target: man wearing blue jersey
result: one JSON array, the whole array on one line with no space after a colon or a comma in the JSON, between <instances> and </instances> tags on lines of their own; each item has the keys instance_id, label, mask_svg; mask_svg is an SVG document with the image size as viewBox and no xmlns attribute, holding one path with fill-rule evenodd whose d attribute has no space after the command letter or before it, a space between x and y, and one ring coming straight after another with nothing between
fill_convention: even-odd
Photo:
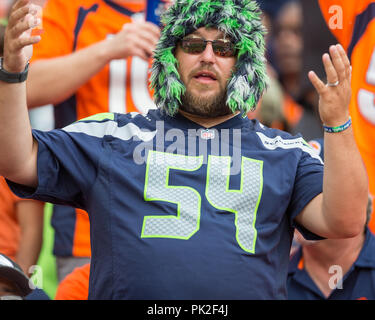
<instances>
[{"instance_id":1,"label":"man wearing blue jersey","mask_svg":"<svg viewBox=\"0 0 375 320\"><path fill-rule=\"evenodd\" d=\"M348 112L350 93L350 64L341 47L335 46L323 58L328 80L327 86L312 72L308 75L321 96L320 113L327 130L324 175L322 161L300 137L266 127L243 116L256 105L266 85L264 57L264 33L257 4L250 0L178 0L166 13L163 19L164 27L156 50L151 79L158 108L145 114L102 114L79 121L63 129L49 132L30 131L25 100L25 66L30 55L30 45L39 41L39 37L31 37L27 31L39 23L27 9L27 0L19 0L12 10L6 35L4 57L0 79L0 174L6 176L11 187L18 195L86 209L90 217L92 255L89 290L90 299L285 299L288 262L294 227L298 227L307 236L332 238L353 237L363 229L368 194L366 173L353 139Z\"/></svg>"}]
</instances>

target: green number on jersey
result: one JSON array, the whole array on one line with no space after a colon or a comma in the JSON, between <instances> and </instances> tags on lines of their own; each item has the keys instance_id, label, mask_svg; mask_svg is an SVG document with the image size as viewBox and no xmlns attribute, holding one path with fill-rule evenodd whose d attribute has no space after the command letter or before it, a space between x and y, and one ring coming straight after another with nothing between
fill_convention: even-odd
<instances>
[{"instance_id":1,"label":"green number on jersey","mask_svg":"<svg viewBox=\"0 0 375 320\"><path fill-rule=\"evenodd\" d=\"M172 186L168 185L170 169L189 171L196 171L202 166L203 157L186 156L160 152L150 150L147 160L144 195L145 201L163 201L177 204L177 215L161 216L145 216L143 223L141 238L164 238L189 239L199 230L201 210L201 196L195 188L184 186ZM263 161L242 157L241 186L239 190L229 190L230 167L231 157L209 156L208 161L206 190L205 195L210 204L217 209L228 211L235 214L236 239L240 247L246 252L255 253L255 245L257 233L255 226L256 216L263 189Z\"/></svg>"}]
</instances>

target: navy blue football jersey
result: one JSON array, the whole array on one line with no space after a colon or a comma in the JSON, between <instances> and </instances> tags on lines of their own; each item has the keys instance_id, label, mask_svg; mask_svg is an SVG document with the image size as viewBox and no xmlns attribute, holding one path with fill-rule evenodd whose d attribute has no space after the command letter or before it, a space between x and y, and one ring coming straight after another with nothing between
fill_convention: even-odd
<instances>
[{"instance_id":1,"label":"navy blue football jersey","mask_svg":"<svg viewBox=\"0 0 375 320\"><path fill-rule=\"evenodd\" d=\"M301 247L291 258L289 268L287 284L289 300L375 300L375 235L366 227L366 234L363 246L357 258L348 271L344 274L339 286L332 290L328 297L325 296L305 268L303 264L303 253ZM326 271L332 274L332 280L337 280L339 273L338 265L332 265L333 268Z\"/></svg>"},{"instance_id":2,"label":"navy blue football jersey","mask_svg":"<svg viewBox=\"0 0 375 320\"><path fill-rule=\"evenodd\" d=\"M309 202L322 191L323 162L302 137L267 128L258 122L238 115L210 129L206 129L180 115L171 118L157 110L151 110L145 116L137 113L123 114L100 114L74 123L62 129L48 132L33 131L34 138L38 141L38 174L39 184L36 190L10 183L13 190L20 196L81 208L89 212L92 257L89 290L90 299L285 299L289 254L295 224L294 219Z\"/></svg>"}]
</instances>

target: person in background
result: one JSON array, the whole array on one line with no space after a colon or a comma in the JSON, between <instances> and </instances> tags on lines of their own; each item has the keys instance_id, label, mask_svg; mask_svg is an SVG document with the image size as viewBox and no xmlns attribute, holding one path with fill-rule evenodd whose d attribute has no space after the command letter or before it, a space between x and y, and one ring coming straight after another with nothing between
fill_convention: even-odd
<instances>
[{"instance_id":1,"label":"person in background","mask_svg":"<svg viewBox=\"0 0 375 320\"><path fill-rule=\"evenodd\" d=\"M269 50L266 50L267 66L267 73L269 78L268 87L258 104L256 110L248 113L248 117L251 119L257 119L263 124L269 127L287 131L289 130L287 121L283 109L283 89L278 79L278 75L274 68L270 62L270 58ZM273 26L273 16L277 10L278 6L282 6L283 2L274 4L273 6L269 7L269 5L263 1L258 1L262 10L262 22L266 30L265 38L266 48L268 49L272 48Z\"/></svg>"},{"instance_id":2,"label":"person in background","mask_svg":"<svg viewBox=\"0 0 375 320\"><path fill-rule=\"evenodd\" d=\"M303 56L303 44L304 44L302 32L303 22L303 17L301 5L298 0L291 0L282 6L276 16L274 23L273 50L276 68L281 83L285 92L295 100L297 100L300 92L300 78L302 70Z\"/></svg>"},{"instance_id":3,"label":"person in background","mask_svg":"<svg viewBox=\"0 0 375 320\"><path fill-rule=\"evenodd\" d=\"M300 90L300 75L302 71L302 59L303 45L302 28L303 20L300 2L296 0L285 1L277 13L273 22L275 32L274 32L272 44L273 60L274 66L283 91L282 106L282 110L286 123L286 128L287 132L298 133L294 130L303 115L303 107L297 103Z\"/></svg>"},{"instance_id":4,"label":"person in background","mask_svg":"<svg viewBox=\"0 0 375 320\"><path fill-rule=\"evenodd\" d=\"M43 240L43 217L44 203L38 201L21 199L15 196L10 190L4 178L0 176L0 251L8 256L19 264L24 272L28 275L31 267L37 264Z\"/></svg>"},{"instance_id":5,"label":"person in background","mask_svg":"<svg viewBox=\"0 0 375 320\"><path fill-rule=\"evenodd\" d=\"M368 227L368 223L371 218L372 202L371 197L369 197L366 226L361 234L355 237L347 239L331 239L315 241L305 240L300 233L296 230L296 241L300 243L301 247L295 251L291 258L287 284L288 290L288 299L293 300L375 300L375 237Z\"/></svg>"},{"instance_id":6,"label":"person in background","mask_svg":"<svg viewBox=\"0 0 375 320\"><path fill-rule=\"evenodd\" d=\"M270 75L270 82L269 87L262 98L261 103L254 116L267 126L278 128L296 134L300 132L305 135L307 129L305 127L309 125L309 122L302 126L298 124L307 117L309 113L304 114L304 107L298 103L300 88L303 58L303 11L300 1L296 0L285 0L274 3L272 2L261 1L267 28L269 32L266 37L267 45L268 74Z\"/></svg>"},{"instance_id":7,"label":"person in background","mask_svg":"<svg viewBox=\"0 0 375 320\"><path fill-rule=\"evenodd\" d=\"M334 37L340 42L345 49L351 61L353 70L352 79L352 97L350 105L350 113L353 123L353 128L356 141L367 170L369 178L369 188L371 196L375 197L375 88L375 2L370 0L346 1L342 0L319 0L318 3L326 24L325 27L329 29ZM369 227L372 232L375 232L375 215L373 210L372 217L369 223Z\"/></svg>"},{"instance_id":8,"label":"person in background","mask_svg":"<svg viewBox=\"0 0 375 320\"><path fill-rule=\"evenodd\" d=\"M0 300L50 300L46 293L42 289L35 286L32 281L23 271L20 266L7 256L1 253L0 254Z\"/></svg>"},{"instance_id":9,"label":"person in background","mask_svg":"<svg viewBox=\"0 0 375 320\"><path fill-rule=\"evenodd\" d=\"M44 203L37 201L21 199L15 196L9 189L3 177L0 177L0 251L13 259L21 266L25 273L29 275L30 267L37 264L43 240L43 219Z\"/></svg>"},{"instance_id":10,"label":"person in background","mask_svg":"<svg viewBox=\"0 0 375 320\"><path fill-rule=\"evenodd\" d=\"M155 107L152 97L152 91L148 89L148 71L153 51L160 34L159 27L144 20L145 0L84 0L78 1L48 0L43 8L42 41L34 46L33 58L31 59L27 84L27 102L29 108L50 104L54 104L54 128L61 128L77 120L97 113L112 112L136 112L145 113L149 109ZM59 282L76 267L88 263L91 256L89 219L87 213L83 210L57 204L53 206L52 224L55 233L54 252L56 259Z\"/></svg>"},{"instance_id":11,"label":"person in background","mask_svg":"<svg viewBox=\"0 0 375 320\"><path fill-rule=\"evenodd\" d=\"M311 69L316 70L316 74L323 79L325 78L324 69L322 66L322 56L327 48L338 43L331 34L325 23L320 11L318 2L309 0L300 0L297 2L301 8L299 11L303 16L299 18L302 20L300 33L303 41L302 52L302 59L299 83L299 92L295 102L302 106L302 112L294 112L295 118L291 132L292 134L301 133L306 141L316 138L323 138L324 132L318 109L319 101L319 96L306 75ZM293 108L290 110L298 111L298 109Z\"/></svg>"},{"instance_id":12,"label":"person in background","mask_svg":"<svg viewBox=\"0 0 375 320\"><path fill-rule=\"evenodd\" d=\"M90 263L76 268L61 281L58 286L55 297L55 300L87 300L89 293L89 283L90 267Z\"/></svg>"},{"instance_id":13,"label":"person in background","mask_svg":"<svg viewBox=\"0 0 375 320\"><path fill-rule=\"evenodd\" d=\"M291 260L289 268L287 285L288 291L288 299L293 300L375 300L375 235L368 229L368 224L371 218L372 204L372 199L369 197L366 213L366 220L364 230L358 235L352 238L344 239L328 239L315 241L305 240L298 230L295 231L295 239L299 246L291 255ZM309 142L320 156L324 159L324 145L322 139L316 139Z\"/></svg>"}]
</instances>

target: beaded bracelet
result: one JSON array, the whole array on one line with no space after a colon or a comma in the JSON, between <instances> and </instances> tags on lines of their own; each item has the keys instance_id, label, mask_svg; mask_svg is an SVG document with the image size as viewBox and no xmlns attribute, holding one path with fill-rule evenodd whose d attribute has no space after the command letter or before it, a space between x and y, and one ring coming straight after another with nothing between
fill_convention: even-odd
<instances>
[{"instance_id":1,"label":"beaded bracelet","mask_svg":"<svg viewBox=\"0 0 375 320\"><path fill-rule=\"evenodd\" d=\"M323 128L325 132L332 133L338 133L343 131L349 128L351 125L352 124L351 117L349 117L349 119L345 124L338 126L334 127L330 127L323 125Z\"/></svg>"}]
</instances>

